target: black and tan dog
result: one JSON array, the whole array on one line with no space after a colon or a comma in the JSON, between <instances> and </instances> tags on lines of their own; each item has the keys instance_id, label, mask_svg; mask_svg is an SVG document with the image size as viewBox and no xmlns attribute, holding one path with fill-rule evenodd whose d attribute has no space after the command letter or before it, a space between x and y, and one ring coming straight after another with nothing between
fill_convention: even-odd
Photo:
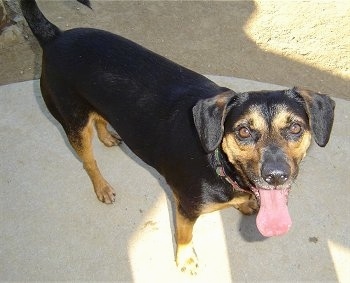
<instances>
[{"instance_id":1,"label":"black and tan dog","mask_svg":"<svg viewBox=\"0 0 350 283\"><path fill-rule=\"evenodd\" d=\"M42 95L49 110L62 125L72 146L80 157L93 184L98 200L107 203L115 202L115 192L101 174L94 159L91 142L94 125L101 141L108 147L120 143L120 138L106 130L107 122L111 124L129 148L144 161L163 175L173 191L177 203L176 218L177 263L181 270L194 274L198 266L192 243L192 230L197 218L202 214L214 211L232 205L246 215L259 210L257 225L263 236L286 234L291 225L287 204L289 190L298 173L298 167L310 144L312 136L320 147L328 143L333 121L334 102L328 96L297 88L280 91L266 91L239 93L217 85L203 76L174 63L124 38L101 30L80 28L62 32L42 15L34 0L22 0L21 5L26 20L43 49L41 84ZM88 0L80 0L84 5L89 5Z\"/></svg>"}]
</instances>

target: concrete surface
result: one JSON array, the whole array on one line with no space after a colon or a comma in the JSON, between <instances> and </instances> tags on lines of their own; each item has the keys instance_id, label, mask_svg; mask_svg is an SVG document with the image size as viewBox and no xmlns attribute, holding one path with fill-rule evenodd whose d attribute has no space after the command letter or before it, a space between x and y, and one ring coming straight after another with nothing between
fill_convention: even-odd
<instances>
[{"instance_id":1,"label":"concrete surface","mask_svg":"<svg viewBox=\"0 0 350 283\"><path fill-rule=\"evenodd\" d=\"M0 281L24 281L77 280L141 282L214 282L307 281L350 282L350 277L349 164L350 102L337 98L335 124L330 142L325 149L313 145L302 165L301 172L291 194L289 204L293 222L292 230L283 237L264 239L260 236L255 226L255 217L242 216L235 208L202 216L195 227L194 242L200 262L200 272L197 277L190 278L179 273L174 263L173 216L172 207L167 197L168 189L163 180L154 170L141 162L123 145L118 148L106 148L95 139L95 153L103 173L117 191L117 202L113 205L104 205L96 199L89 179L69 146L61 128L48 113L41 99L38 80L0 86L0 160ZM237 91L257 89L275 89L281 87L241 79L211 76L212 79Z\"/></svg>"}]
</instances>

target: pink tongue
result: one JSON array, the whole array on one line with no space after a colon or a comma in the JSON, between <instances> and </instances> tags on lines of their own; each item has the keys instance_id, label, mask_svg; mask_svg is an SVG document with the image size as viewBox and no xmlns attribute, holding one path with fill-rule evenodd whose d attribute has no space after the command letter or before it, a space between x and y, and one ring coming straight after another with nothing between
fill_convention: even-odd
<instances>
[{"instance_id":1,"label":"pink tongue","mask_svg":"<svg viewBox=\"0 0 350 283\"><path fill-rule=\"evenodd\" d=\"M257 227L260 232L263 236L268 237L286 234L291 227L292 223L288 210L287 203L288 192L280 190L269 190L259 189L260 199L260 208L256 220Z\"/></svg>"}]
</instances>

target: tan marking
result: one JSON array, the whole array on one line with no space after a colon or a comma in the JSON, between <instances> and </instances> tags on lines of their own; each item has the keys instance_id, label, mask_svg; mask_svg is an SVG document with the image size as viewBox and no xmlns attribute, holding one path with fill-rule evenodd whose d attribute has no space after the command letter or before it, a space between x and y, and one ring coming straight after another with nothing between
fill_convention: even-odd
<instances>
[{"instance_id":1,"label":"tan marking","mask_svg":"<svg viewBox=\"0 0 350 283\"><path fill-rule=\"evenodd\" d=\"M247 144L241 143L237 140L234 132L230 133L226 134L223 138L222 146L230 161L234 164L234 160L238 157L239 159L246 160L250 159L251 151L257 146L253 144ZM249 128L257 130L260 132L267 132L267 126L266 122L259 112L252 106L253 111L245 115L234 124L234 128L235 128L241 125L245 125L249 126Z\"/></svg>"},{"instance_id":2,"label":"tan marking","mask_svg":"<svg viewBox=\"0 0 350 283\"><path fill-rule=\"evenodd\" d=\"M280 139L278 143L283 149L284 151L291 160L297 160L297 164L289 164L294 167L296 165L305 157L307 150L310 145L311 141L311 134L308 130L304 129L304 132L302 137L296 141L290 140L286 140L280 136L281 129L283 129L289 126L291 122L299 122L297 121L303 122L302 118L298 117L292 112L284 110L277 113L274 118L272 122L274 132L272 135Z\"/></svg>"},{"instance_id":3,"label":"tan marking","mask_svg":"<svg viewBox=\"0 0 350 283\"><path fill-rule=\"evenodd\" d=\"M226 107L229 100L232 96L235 93L232 91L227 91L222 93L221 93L216 96L216 100L215 102L218 107L222 109L222 108Z\"/></svg>"},{"instance_id":4,"label":"tan marking","mask_svg":"<svg viewBox=\"0 0 350 283\"><path fill-rule=\"evenodd\" d=\"M191 243L192 239L192 234L194 223L194 221L191 221L185 217L180 213L178 209L176 209L176 240L177 244L180 244L185 245Z\"/></svg>"},{"instance_id":5,"label":"tan marking","mask_svg":"<svg viewBox=\"0 0 350 283\"><path fill-rule=\"evenodd\" d=\"M283 128L288 124L288 120L290 120L293 113L283 108L282 109L278 109L282 107L277 107L276 113L273 118L272 125L273 127L278 128Z\"/></svg>"},{"instance_id":6,"label":"tan marking","mask_svg":"<svg viewBox=\"0 0 350 283\"><path fill-rule=\"evenodd\" d=\"M273 118L272 124L272 128L279 133L280 130L290 125L290 123L294 121L295 122L299 121L303 122L303 119L297 116L292 112L287 110L283 107L279 107L282 109L276 108L279 110Z\"/></svg>"},{"instance_id":7,"label":"tan marking","mask_svg":"<svg viewBox=\"0 0 350 283\"><path fill-rule=\"evenodd\" d=\"M177 265L181 271L189 274L194 275L197 273L198 266L198 262L196 254L193 245L192 240L192 236L193 228L195 221L192 221L183 216L179 211L178 207L176 210L176 241L177 245L176 256L176 261Z\"/></svg>"},{"instance_id":8,"label":"tan marking","mask_svg":"<svg viewBox=\"0 0 350 283\"><path fill-rule=\"evenodd\" d=\"M241 143L237 142L234 132L223 136L222 147L223 151L225 152L229 160L235 167L242 177L248 182L248 180L245 172L247 171L247 163L250 162L252 167L249 169L257 174L259 173L259 163L261 158L261 154L260 150L262 142L254 145L251 144L245 145Z\"/></svg>"},{"instance_id":9,"label":"tan marking","mask_svg":"<svg viewBox=\"0 0 350 283\"><path fill-rule=\"evenodd\" d=\"M261 158L261 150L264 146L265 137L268 133L268 125L261 112L260 108L256 106L251 106L249 109L250 112L247 113L240 119L235 123L234 128L235 128L241 125L247 125L251 129L258 131L262 136L260 140L256 143L252 144L246 144L241 142L236 138L236 134L233 132L227 134L223 137L222 146L223 151L225 152L229 160L235 167L245 181L248 182L248 177L246 173L248 168L248 161L250 165L249 170L257 176L259 176L260 169L259 166Z\"/></svg>"},{"instance_id":10,"label":"tan marking","mask_svg":"<svg viewBox=\"0 0 350 283\"><path fill-rule=\"evenodd\" d=\"M310 146L312 137L310 132L306 130L301 138L301 139L295 142L291 141L287 143L287 146L285 147L285 151L287 155L297 161L297 164L299 164L303 158L304 158L309 147Z\"/></svg>"},{"instance_id":11,"label":"tan marking","mask_svg":"<svg viewBox=\"0 0 350 283\"><path fill-rule=\"evenodd\" d=\"M266 132L268 128L266 121L262 115L260 111L259 107L255 107L253 106L251 107L250 108L250 112L245 115L235 123L234 127L236 127L242 124L246 124L251 128L259 131L260 132Z\"/></svg>"},{"instance_id":12,"label":"tan marking","mask_svg":"<svg viewBox=\"0 0 350 283\"><path fill-rule=\"evenodd\" d=\"M232 206L239 210L240 211L244 214L249 215L255 213L258 209L258 204L255 197L251 194L247 193L237 193L237 194L231 201L224 203L216 203L208 204L202 207L201 213L209 213L226 208Z\"/></svg>"},{"instance_id":13,"label":"tan marking","mask_svg":"<svg viewBox=\"0 0 350 283\"><path fill-rule=\"evenodd\" d=\"M83 164L85 170L89 176L93 184L95 192L99 200L106 203L110 203L114 202L115 198L115 194L113 189L103 177L100 172L94 157L93 152L92 146L93 132L93 123L95 118L95 114L91 114L87 123L85 127L78 132L70 135L68 137L71 144L74 149L79 156Z\"/></svg>"},{"instance_id":14,"label":"tan marking","mask_svg":"<svg viewBox=\"0 0 350 283\"><path fill-rule=\"evenodd\" d=\"M95 123L95 126L99 140L105 145L109 147L121 144L121 138L115 133L110 132L107 128L107 121L101 116L96 113L92 113L91 116Z\"/></svg>"},{"instance_id":15,"label":"tan marking","mask_svg":"<svg viewBox=\"0 0 350 283\"><path fill-rule=\"evenodd\" d=\"M262 134L262 138L255 144L246 144L239 142L236 138L235 133L230 133L224 136L222 145L224 151L228 157L230 162L234 164L240 163L245 164L250 160L254 160L254 164L258 165L261 155L259 149L263 147L264 136L268 133L268 126L266 121L262 115L259 107L250 107L251 112L247 113L246 115L236 122L234 126L235 128L241 125L247 125L250 129L255 130ZM256 167L255 170L259 170Z\"/></svg>"},{"instance_id":16,"label":"tan marking","mask_svg":"<svg viewBox=\"0 0 350 283\"><path fill-rule=\"evenodd\" d=\"M264 117L262 113L261 112L261 108L252 106L250 109L251 112L246 116L248 120L249 120L252 127L252 128L261 132L265 132L268 130L268 126L267 122Z\"/></svg>"}]
</instances>

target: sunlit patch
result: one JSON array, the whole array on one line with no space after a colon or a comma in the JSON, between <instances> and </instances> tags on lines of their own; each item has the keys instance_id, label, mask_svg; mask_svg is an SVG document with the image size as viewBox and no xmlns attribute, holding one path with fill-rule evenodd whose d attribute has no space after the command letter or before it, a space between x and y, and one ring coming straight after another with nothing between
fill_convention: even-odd
<instances>
[{"instance_id":1,"label":"sunlit patch","mask_svg":"<svg viewBox=\"0 0 350 283\"><path fill-rule=\"evenodd\" d=\"M350 274L350 248L348 247L343 246L330 240L328 240L328 247L331 255L338 279L339 282L349 282Z\"/></svg>"},{"instance_id":2,"label":"sunlit patch","mask_svg":"<svg viewBox=\"0 0 350 283\"><path fill-rule=\"evenodd\" d=\"M172 234L171 225L169 225L169 215L166 197L166 195L162 193L149 211L145 213L139 227L135 228L135 231L129 239L128 244L128 250L131 269L132 269L135 282L152 282L151 278L143 278L138 276L150 273L148 272L152 267L154 262L160 262L164 263L164 258L174 259L172 238L168 236ZM169 260L169 264L162 265L162 268L157 269L157 275L161 278L174 271L175 266L173 261ZM168 247L162 250L162 254L156 251L160 247ZM164 234L168 235L165 238Z\"/></svg>"},{"instance_id":3,"label":"sunlit patch","mask_svg":"<svg viewBox=\"0 0 350 283\"><path fill-rule=\"evenodd\" d=\"M161 193L157 200L147 212L145 210L142 220L129 239L128 244L128 251L131 269L134 282L161 282L171 274L170 282L183 282L188 280L187 276L178 271L174 261L176 243L172 239L171 235L175 232L173 229L172 216L168 214L171 209L170 203L167 199L165 194ZM199 267L200 269L196 277L196 282L217 282L217 273L221 274L220 277L224 282L229 282L231 278L230 258L228 253L224 227L221 217L220 212L213 212L213 213L202 215L198 220L194 228L194 233L193 243L200 259ZM210 265L210 270L214 270L217 272L204 272ZM156 265L161 267L154 269Z\"/></svg>"}]
</instances>

